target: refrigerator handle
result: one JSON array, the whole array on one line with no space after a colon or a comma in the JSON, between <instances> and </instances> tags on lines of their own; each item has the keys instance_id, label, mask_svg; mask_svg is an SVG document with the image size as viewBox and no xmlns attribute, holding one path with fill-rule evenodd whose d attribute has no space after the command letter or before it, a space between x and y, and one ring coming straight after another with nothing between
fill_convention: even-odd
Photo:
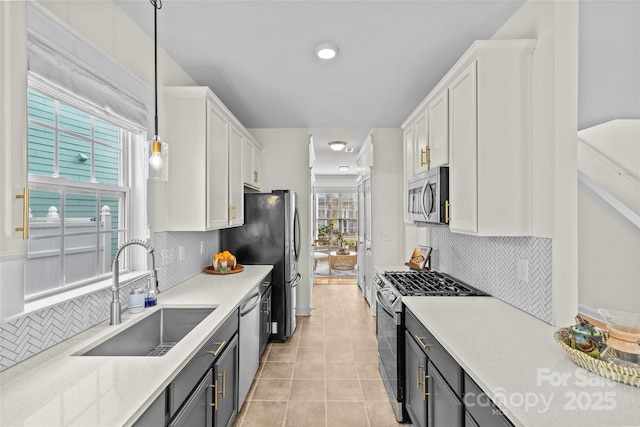
<instances>
[{"instance_id":1,"label":"refrigerator handle","mask_svg":"<svg viewBox=\"0 0 640 427\"><path fill-rule=\"evenodd\" d=\"M294 213L294 252L295 260L298 261L299 259L300 235L300 224L298 210L296 205Z\"/></svg>"},{"instance_id":2,"label":"refrigerator handle","mask_svg":"<svg viewBox=\"0 0 640 427\"><path fill-rule=\"evenodd\" d=\"M302 277L300 273L297 273L295 278L294 279L291 283L291 285L292 289L296 287L301 283L302 279Z\"/></svg>"}]
</instances>

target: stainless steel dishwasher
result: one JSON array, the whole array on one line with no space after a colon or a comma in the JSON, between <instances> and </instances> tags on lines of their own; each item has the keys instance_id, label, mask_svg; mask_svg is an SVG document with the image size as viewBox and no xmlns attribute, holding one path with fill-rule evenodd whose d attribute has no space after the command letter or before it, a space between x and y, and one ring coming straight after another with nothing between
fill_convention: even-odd
<instances>
[{"instance_id":1,"label":"stainless steel dishwasher","mask_svg":"<svg viewBox=\"0 0 640 427\"><path fill-rule=\"evenodd\" d=\"M241 306L240 310L239 339L239 376L238 399L238 408L241 408L257 372L259 364L260 322L260 301L261 297L259 287L255 287L250 293Z\"/></svg>"}]
</instances>

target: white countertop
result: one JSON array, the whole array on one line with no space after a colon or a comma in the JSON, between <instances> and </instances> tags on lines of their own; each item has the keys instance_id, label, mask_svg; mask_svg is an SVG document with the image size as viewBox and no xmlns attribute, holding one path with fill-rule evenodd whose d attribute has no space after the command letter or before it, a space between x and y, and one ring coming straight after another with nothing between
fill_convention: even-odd
<instances>
[{"instance_id":1,"label":"white countertop","mask_svg":"<svg viewBox=\"0 0 640 427\"><path fill-rule=\"evenodd\" d=\"M127 426L132 424L167 386L197 351L240 304L246 296L271 270L272 266L249 266L241 273L229 275L213 275L202 273L158 295L158 305L135 315L125 311L122 316L122 324L110 327L106 321L0 373L0 426ZM218 307L163 357L119 357L75 356L102 341L162 307Z\"/></svg>"},{"instance_id":2,"label":"white countertop","mask_svg":"<svg viewBox=\"0 0 640 427\"><path fill-rule=\"evenodd\" d=\"M557 329L493 297L403 297L403 302L429 330L516 426L559 426L640 426L640 388L612 381L585 370L573 363L552 336Z\"/></svg>"}]
</instances>

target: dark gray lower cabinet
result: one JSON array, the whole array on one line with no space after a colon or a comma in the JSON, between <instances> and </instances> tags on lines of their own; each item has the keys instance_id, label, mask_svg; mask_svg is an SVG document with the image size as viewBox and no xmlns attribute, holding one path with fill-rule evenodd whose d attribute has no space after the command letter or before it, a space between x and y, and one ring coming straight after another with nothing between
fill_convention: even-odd
<instances>
[{"instance_id":1,"label":"dark gray lower cabinet","mask_svg":"<svg viewBox=\"0 0 640 427\"><path fill-rule=\"evenodd\" d=\"M260 326L259 351L261 356L265 350L272 332L271 327L271 303L272 287L270 283L264 288L261 287L261 303ZM272 276L268 276L269 280ZM264 286L263 282L262 286Z\"/></svg>"},{"instance_id":2,"label":"dark gray lower cabinet","mask_svg":"<svg viewBox=\"0 0 640 427\"><path fill-rule=\"evenodd\" d=\"M238 363L238 340L239 312L236 310L197 353L192 358L161 395L136 422L133 426L172 427L213 427L230 427L237 413Z\"/></svg>"},{"instance_id":3,"label":"dark gray lower cabinet","mask_svg":"<svg viewBox=\"0 0 640 427\"><path fill-rule=\"evenodd\" d=\"M421 427L437 427L442 426L459 427L463 426L463 405L458 395L452 390L438 370L412 335L407 331L405 335L405 352L406 368L405 401L407 411L414 425Z\"/></svg>"},{"instance_id":4,"label":"dark gray lower cabinet","mask_svg":"<svg viewBox=\"0 0 640 427\"><path fill-rule=\"evenodd\" d=\"M406 380L405 389L405 406L414 426L423 427L427 427L427 390L424 385L427 363L427 357L414 340L409 332L405 332L405 337L405 376Z\"/></svg>"},{"instance_id":5,"label":"dark gray lower cabinet","mask_svg":"<svg viewBox=\"0 0 640 427\"><path fill-rule=\"evenodd\" d=\"M465 387L466 421L465 427L512 427L513 425L495 405L473 380L465 373Z\"/></svg>"},{"instance_id":6,"label":"dark gray lower cabinet","mask_svg":"<svg viewBox=\"0 0 640 427\"><path fill-rule=\"evenodd\" d=\"M463 370L446 350L413 314L410 310L405 308L405 388L405 406L414 426L422 427L513 427L510 422Z\"/></svg>"},{"instance_id":7,"label":"dark gray lower cabinet","mask_svg":"<svg viewBox=\"0 0 640 427\"><path fill-rule=\"evenodd\" d=\"M231 427L237 413L237 383L238 361L238 338L236 334L233 339L226 346L224 351L216 360L213 366L207 372L187 401L170 423L168 427Z\"/></svg>"},{"instance_id":8,"label":"dark gray lower cabinet","mask_svg":"<svg viewBox=\"0 0 640 427\"><path fill-rule=\"evenodd\" d=\"M227 427L231 426L237 413L238 407L238 336L236 335L226 348L222 354L216 361L213 368L214 381L213 384L213 402L210 404L213 409L213 425L216 427Z\"/></svg>"},{"instance_id":9,"label":"dark gray lower cabinet","mask_svg":"<svg viewBox=\"0 0 640 427\"><path fill-rule=\"evenodd\" d=\"M133 427L153 427L164 426L166 422L166 393L164 390L160 395L133 425Z\"/></svg>"},{"instance_id":10,"label":"dark gray lower cabinet","mask_svg":"<svg viewBox=\"0 0 640 427\"><path fill-rule=\"evenodd\" d=\"M427 385L429 395L427 400L428 404L427 412L428 418L428 426L432 427L441 426L463 426L463 421L464 407L459 397L455 394L432 363L428 360L427 369L427 374L428 378Z\"/></svg>"},{"instance_id":11,"label":"dark gray lower cabinet","mask_svg":"<svg viewBox=\"0 0 640 427\"><path fill-rule=\"evenodd\" d=\"M211 385L213 381L213 369L209 369L203 378L189 398L186 403L177 414L169 425L169 427L199 427L212 426L212 412L210 404L213 392Z\"/></svg>"}]
</instances>

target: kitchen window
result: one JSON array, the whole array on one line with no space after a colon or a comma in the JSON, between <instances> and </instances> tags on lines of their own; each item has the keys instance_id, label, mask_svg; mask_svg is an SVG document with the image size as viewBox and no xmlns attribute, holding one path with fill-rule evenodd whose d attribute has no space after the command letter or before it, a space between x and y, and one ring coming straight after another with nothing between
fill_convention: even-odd
<instances>
[{"instance_id":1,"label":"kitchen window","mask_svg":"<svg viewBox=\"0 0 640 427\"><path fill-rule=\"evenodd\" d=\"M30 190L30 213L28 251L25 269L25 301L35 300L73 288L103 280L111 275L111 265L118 246L129 236L130 218L136 189L132 187L132 175L136 169L131 159L135 149L144 146L145 132L123 119L101 110L90 103L35 76L30 76L27 102L28 116L28 183ZM125 257L122 269L129 268Z\"/></svg>"}]
</instances>

